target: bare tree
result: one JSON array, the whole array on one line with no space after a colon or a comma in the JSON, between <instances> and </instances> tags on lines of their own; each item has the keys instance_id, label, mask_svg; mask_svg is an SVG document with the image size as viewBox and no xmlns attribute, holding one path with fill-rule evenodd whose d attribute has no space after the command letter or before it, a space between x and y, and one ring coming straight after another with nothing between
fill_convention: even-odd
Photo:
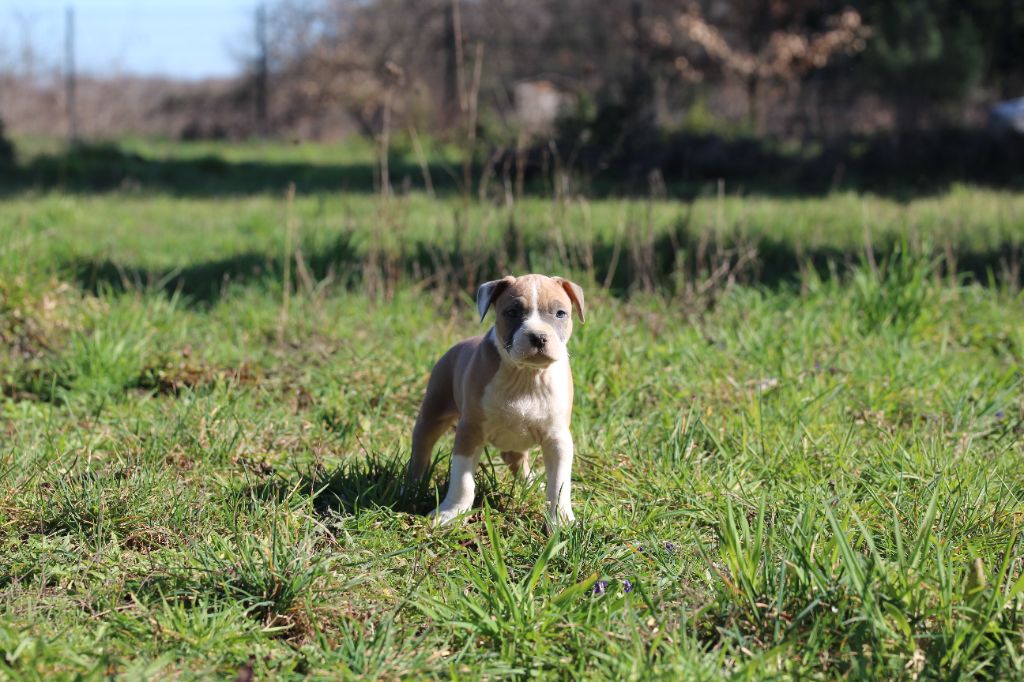
<instances>
[{"instance_id":1,"label":"bare tree","mask_svg":"<svg viewBox=\"0 0 1024 682\"><path fill-rule=\"evenodd\" d=\"M281 117L293 120L312 110L342 108L365 134L374 135L380 130L387 102L391 117L398 118L410 113L426 87L439 85L437 65L440 61L444 28L444 0L429 0L415 3L392 0L367 3L356 0L323 0L319 2L288 0L277 5L271 18L272 44L271 62L275 65L276 98ZM408 76L402 89L393 88L394 66Z\"/></svg>"},{"instance_id":2,"label":"bare tree","mask_svg":"<svg viewBox=\"0 0 1024 682\"><path fill-rule=\"evenodd\" d=\"M680 14L674 19L674 26L685 38L702 51L705 62L710 62L743 82L746 90L749 124L760 133L762 125L759 104L762 87L768 83L793 84L809 72L822 69L838 56L854 54L864 49L870 32L855 9L846 9L827 18L822 31L812 32L794 22L788 27L762 31L760 38L752 38L747 30L746 41L727 39L724 31L707 19L697 3L691 3L687 11ZM689 80L703 79L705 68L680 54L675 64ZM758 16L770 11L769 3L760 0L745 16ZM671 31L661 24L657 34L663 42L671 39ZM770 25L765 16L761 16L759 26Z\"/></svg>"}]
</instances>

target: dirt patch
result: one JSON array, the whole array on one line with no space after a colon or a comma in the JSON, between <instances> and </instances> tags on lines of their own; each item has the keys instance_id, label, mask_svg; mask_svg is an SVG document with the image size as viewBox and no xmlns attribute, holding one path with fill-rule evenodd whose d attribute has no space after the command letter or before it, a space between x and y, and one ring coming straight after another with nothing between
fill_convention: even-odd
<instances>
[{"instance_id":1,"label":"dirt patch","mask_svg":"<svg viewBox=\"0 0 1024 682\"><path fill-rule=\"evenodd\" d=\"M226 383L237 384L256 384L260 378L258 370L248 363L230 368L212 366L195 358L190 347L186 347L162 354L149 363L140 374L135 388L155 391L161 394L179 395L184 389L192 389Z\"/></svg>"}]
</instances>

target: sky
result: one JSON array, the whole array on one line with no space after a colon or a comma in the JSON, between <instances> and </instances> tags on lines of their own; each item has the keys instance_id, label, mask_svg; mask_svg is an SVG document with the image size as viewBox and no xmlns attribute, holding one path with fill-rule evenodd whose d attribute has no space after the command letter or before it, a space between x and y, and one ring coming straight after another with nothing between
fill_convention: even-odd
<instances>
[{"instance_id":1,"label":"sky","mask_svg":"<svg viewBox=\"0 0 1024 682\"><path fill-rule=\"evenodd\" d=\"M0 59L5 67L21 63L25 45L30 43L42 67L58 66L63 63L65 10L69 6L74 7L76 30L76 60L79 71L99 75L131 74L138 75L159 75L190 79L224 76L237 73L243 55L252 50L256 0L0 0Z\"/></svg>"}]
</instances>

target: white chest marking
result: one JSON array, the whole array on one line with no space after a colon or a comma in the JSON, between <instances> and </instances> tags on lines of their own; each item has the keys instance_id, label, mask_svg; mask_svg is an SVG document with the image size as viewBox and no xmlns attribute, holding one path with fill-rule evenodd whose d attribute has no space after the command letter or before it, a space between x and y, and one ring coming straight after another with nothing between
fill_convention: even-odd
<instances>
[{"instance_id":1,"label":"white chest marking","mask_svg":"<svg viewBox=\"0 0 1024 682\"><path fill-rule=\"evenodd\" d=\"M522 451L541 444L552 435L566 430L571 409L569 388L570 374L567 360L562 360L551 365L542 372L524 372L502 367L485 389L482 404L485 422L484 427L486 440L494 446L503 450Z\"/></svg>"}]
</instances>

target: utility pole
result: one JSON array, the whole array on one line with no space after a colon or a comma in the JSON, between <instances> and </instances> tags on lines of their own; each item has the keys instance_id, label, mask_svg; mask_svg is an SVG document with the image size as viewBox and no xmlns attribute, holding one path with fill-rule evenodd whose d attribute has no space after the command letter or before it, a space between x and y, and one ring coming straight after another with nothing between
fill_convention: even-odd
<instances>
[{"instance_id":1,"label":"utility pole","mask_svg":"<svg viewBox=\"0 0 1024 682\"><path fill-rule=\"evenodd\" d=\"M76 104L76 78L75 55L75 16L74 7L69 5L66 9L65 26L65 94L69 144L74 145L79 140Z\"/></svg>"},{"instance_id":2,"label":"utility pole","mask_svg":"<svg viewBox=\"0 0 1024 682\"><path fill-rule=\"evenodd\" d=\"M262 136L266 135L268 127L269 67L269 61L266 22L266 5L261 3L256 10L256 32L257 54L255 81L255 98L257 129L258 134Z\"/></svg>"}]
</instances>

